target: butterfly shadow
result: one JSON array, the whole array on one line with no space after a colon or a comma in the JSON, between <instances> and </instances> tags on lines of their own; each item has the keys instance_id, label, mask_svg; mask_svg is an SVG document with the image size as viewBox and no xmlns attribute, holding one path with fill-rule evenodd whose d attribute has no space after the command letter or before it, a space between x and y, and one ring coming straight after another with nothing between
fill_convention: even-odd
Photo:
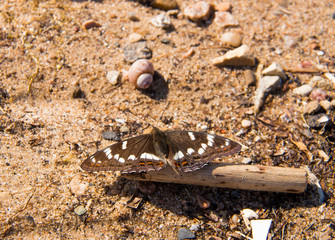
<instances>
[{"instance_id":1,"label":"butterfly shadow","mask_svg":"<svg viewBox=\"0 0 335 240\"><path fill-rule=\"evenodd\" d=\"M165 77L158 72L156 70L153 77L153 82L149 88L145 89L139 89L143 94L155 100L162 100L166 99L169 92L168 86L168 82L163 78Z\"/></svg>"}]
</instances>

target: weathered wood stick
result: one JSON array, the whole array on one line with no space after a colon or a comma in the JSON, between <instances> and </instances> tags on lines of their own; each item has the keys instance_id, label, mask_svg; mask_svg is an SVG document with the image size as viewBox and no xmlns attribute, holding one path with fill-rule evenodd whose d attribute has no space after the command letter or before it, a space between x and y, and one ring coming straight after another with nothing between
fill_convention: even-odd
<instances>
[{"instance_id":1,"label":"weathered wood stick","mask_svg":"<svg viewBox=\"0 0 335 240\"><path fill-rule=\"evenodd\" d=\"M277 167L272 167L256 165L229 165L222 163L213 163L212 163L197 171L184 173L176 173L172 168L167 167L159 171L151 171L146 173L136 174L123 174L122 177L135 180L185 184L197 185L214 187L240 189L248 190L277 192L294 193L302 193L306 189L307 183L307 173L304 169Z\"/></svg>"}]
</instances>

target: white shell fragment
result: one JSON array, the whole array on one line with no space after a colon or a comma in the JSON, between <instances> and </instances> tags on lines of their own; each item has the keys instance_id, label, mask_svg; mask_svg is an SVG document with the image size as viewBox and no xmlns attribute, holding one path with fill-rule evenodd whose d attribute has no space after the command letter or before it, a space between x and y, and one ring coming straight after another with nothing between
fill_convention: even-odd
<instances>
[{"instance_id":1,"label":"white shell fragment","mask_svg":"<svg viewBox=\"0 0 335 240\"><path fill-rule=\"evenodd\" d=\"M140 59L136 61L135 61L130 68L127 75L128 75L129 81L131 83L137 88L144 89L148 88L151 84L153 80L154 69L153 65L149 60L145 59Z\"/></svg>"},{"instance_id":2,"label":"white shell fragment","mask_svg":"<svg viewBox=\"0 0 335 240\"><path fill-rule=\"evenodd\" d=\"M253 240L266 240L268 235L269 230L272 222L272 219L264 219L260 220L251 220L251 226L252 230Z\"/></svg>"},{"instance_id":3,"label":"white shell fragment","mask_svg":"<svg viewBox=\"0 0 335 240\"><path fill-rule=\"evenodd\" d=\"M282 80L286 80L287 78L287 77L284 71L279 64L275 63L272 63L271 65L262 71L262 75L267 76L279 76Z\"/></svg>"},{"instance_id":4,"label":"white shell fragment","mask_svg":"<svg viewBox=\"0 0 335 240\"><path fill-rule=\"evenodd\" d=\"M250 209L243 209L241 212L241 213L243 220L246 225L247 229L251 230L250 229L250 221L248 220L252 219L256 219L258 218L258 214L254 211Z\"/></svg>"}]
</instances>

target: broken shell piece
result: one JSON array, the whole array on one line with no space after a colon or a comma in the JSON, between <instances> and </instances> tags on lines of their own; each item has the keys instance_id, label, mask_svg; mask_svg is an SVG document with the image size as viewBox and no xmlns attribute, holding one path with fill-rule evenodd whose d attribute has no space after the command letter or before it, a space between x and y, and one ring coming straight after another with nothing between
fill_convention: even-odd
<instances>
[{"instance_id":1,"label":"broken shell piece","mask_svg":"<svg viewBox=\"0 0 335 240\"><path fill-rule=\"evenodd\" d=\"M241 214L245 224L248 230L252 229L250 227L250 223L249 219L255 219L253 218L257 219L258 218L258 214L254 211L250 209L243 209L241 212Z\"/></svg>"},{"instance_id":2,"label":"broken shell piece","mask_svg":"<svg viewBox=\"0 0 335 240\"><path fill-rule=\"evenodd\" d=\"M267 239L269 230L271 225L272 219L264 219L260 220L253 220L252 219L251 224L253 239L261 240L265 240Z\"/></svg>"},{"instance_id":3,"label":"broken shell piece","mask_svg":"<svg viewBox=\"0 0 335 240\"><path fill-rule=\"evenodd\" d=\"M148 88L151 84L153 80L154 69L153 64L148 60L144 59L140 59L136 61L135 61L130 68L127 75L129 79L129 82L133 84L136 88L144 89Z\"/></svg>"}]
</instances>

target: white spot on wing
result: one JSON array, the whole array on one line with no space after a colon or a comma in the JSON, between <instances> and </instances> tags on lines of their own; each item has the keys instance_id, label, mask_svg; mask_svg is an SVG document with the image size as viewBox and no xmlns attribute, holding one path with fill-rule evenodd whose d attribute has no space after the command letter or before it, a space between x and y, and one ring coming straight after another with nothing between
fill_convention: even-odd
<instances>
[{"instance_id":1,"label":"white spot on wing","mask_svg":"<svg viewBox=\"0 0 335 240\"><path fill-rule=\"evenodd\" d=\"M191 140L194 141L195 139L195 137L193 133L192 132L188 132L188 134Z\"/></svg>"},{"instance_id":2,"label":"white spot on wing","mask_svg":"<svg viewBox=\"0 0 335 240\"><path fill-rule=\"evenodd\" d=\"M125 161L125 159L124 158L120 158L117 160L121 163L124 163Z\"/></svg>"},{"instance_id":3,"label":"white spot on wing","mask_svg":"<svg viewBox=\"0 0 335 240\"><path fill-rule=\"evenodd\" d=\"M228 146L229 146L230 142L230 140L228 139L225 140L225 145Z\"/></svg>"},{"instance_id":4,"label":"white spot on wing","mask_svg":"<svg viewBox=\"0 0 335 240\"><path fill-rule=\"evenodd\" d=\"M188 154L190 155L195 152L194 149L190 148L188 148L187 151Z\"/></svg>"},{"instance_id":5,"label":"white spot on wing","mask_svg":"<svg viewBox=\"0 0 335 240\"><path fill-rule=\"evenodd\" d=\"M158 160L162 160L161 159L154 155L149 153L142 153L140 157L142 159Z\"/></svg>"},{"instance_id":6,"label":"white spot on wing","mask_svg":"<svg viewBox=\"0 0 335 240\"><path fill-rule=\"evenodd\" d=\"M111 153L110 153L106 155L108 159L112 159L112 157L113 157Z\"/></svg>"},{"instance_id":7,"label":"white spot on wing","mask_svg":"<svg viewBox=\"0 0 335 240\"><path fill-rule=\"evenodd\" d=\"M130 155L128 158L128 160L136 160L136 159L135 155Z\"/></svg>"},{"instance_id":8,"label":"white spot on wing","mask_svg":"<svg viewBox=\"0 0 335 240\"><path fill-rule=\"evenodd\" d=\"M124 151L127 147L127 141L124 141L122 144L122 148Z\"/></svg>"},{"instance_id":9,"label":"white spot on wing","mask_svg":"<svg viewBox=\"0 0 335 240\"><path fill-rule=\"evenodd\" d=\"M117 155L114 155L114 159L118 160L119 158L119 154L115 154Z\"/></svg>"},{"instance_id":10,"label":"white spot on wing","mask_svg":"<svg viewBox=\"0 0 335 240\"><path fill-rule=\"evenodd\" d=\"M178 160L183 158L184 156L184 154L180 151L178 151L174 156L174 160Z\"/></svg>"},{"instance_id":11,"label":"white spot on wing","mask_svg":"<svg viewBox=\"0 0 335 240\"><path fill-rule=\"evenodd\" d=\"M214 136L212 135L207 135L207 139L208 141L207 145L209 146L213 146L214 140Z\"/></svg>"},{"instance_id":12,"label":"white spot on wing","mask_svg":"<svg viewBox=\"0 0 335 240\"><path fill-rule=\"evenodd\" d=\"M198 151L198 154L201 155L206 151L202 148L201 147Z\"/></svg>"},{"instance_id":13,"label":"white spot on wing","mask_svg":"<svg viewBox=\"0 0 335 240\"><path fill-rule=\"evenodd\" d=\"M96 161L94 157L91 157L91 162L93 163L97 162Z\"/></svg>"},{"instance_id":14,"label":"white spot on wing","mask_svg":"<svg viewBox=\"0 0 335 240\"><path fill-rule=\"evenodd\" d=\"M206 150L207 146L206 144L202 143L201 145L204 150Z\"/></svg>"}]
</instances>

